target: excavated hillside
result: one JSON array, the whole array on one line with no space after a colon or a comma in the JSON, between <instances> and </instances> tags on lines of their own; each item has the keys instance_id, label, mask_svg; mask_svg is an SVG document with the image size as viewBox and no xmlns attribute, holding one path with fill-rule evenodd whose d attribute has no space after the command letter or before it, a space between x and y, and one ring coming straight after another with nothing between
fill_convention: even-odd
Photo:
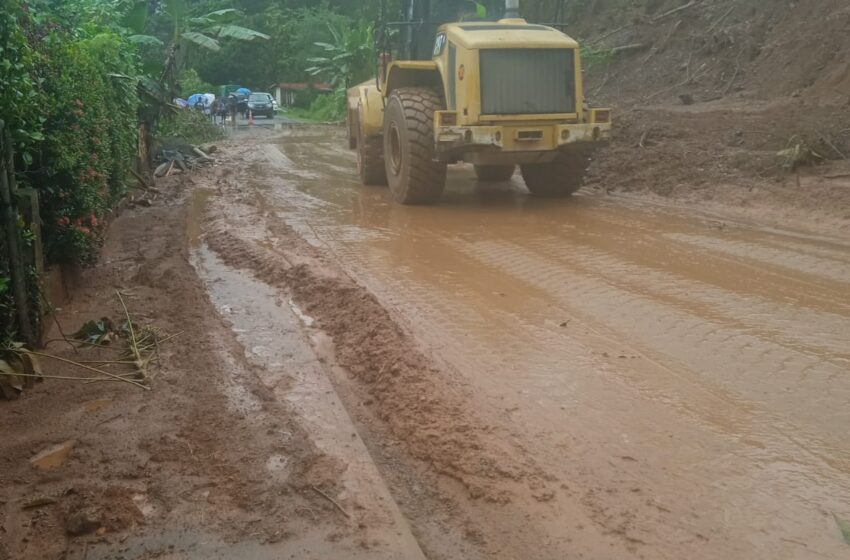
<instances>
[{"instance_id":1,"label":"excavated hillside","mask_svg":"<svg viewBox=\"0 0 850 560\"><path fill-rule=\"evenodd\" d=\"M572 2L565 15L570 24L568 32L584 44L586 91L592 104L614 106L617 135L611 147L598 153L590 184L613 192L648 191L673 199L735 207L749 214L786 223L818 223L830 231L847 231L850 220L850 54L850 3L845 0L593 0Z\"/></svg>"}]
</instances>

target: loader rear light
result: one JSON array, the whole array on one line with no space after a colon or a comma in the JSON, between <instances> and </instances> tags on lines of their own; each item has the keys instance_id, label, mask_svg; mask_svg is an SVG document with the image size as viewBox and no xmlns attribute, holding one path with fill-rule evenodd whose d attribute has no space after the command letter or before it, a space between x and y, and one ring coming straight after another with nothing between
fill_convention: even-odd
<instances>
[{"instance_id":1,"label":"loader rear light","mask_svg":"<svg viewBox=\"0 0 850 560\"><path fill-rule=\"evenodd\" d=\"M611 113L609 109L592 109L592 123L606 123L610 122Z\"/></svg>"},{"instance_id":2,"label":"loader rear light","mask_svg":"<svg viewBox=\"0 0 850 560\"><path fill-rule=\"evenodd\" d=\"M444 126L453 126L457 125L457 112L449 112L445 111L439 113L440 119L440 124Z\"/></svg>"}]
</instances>

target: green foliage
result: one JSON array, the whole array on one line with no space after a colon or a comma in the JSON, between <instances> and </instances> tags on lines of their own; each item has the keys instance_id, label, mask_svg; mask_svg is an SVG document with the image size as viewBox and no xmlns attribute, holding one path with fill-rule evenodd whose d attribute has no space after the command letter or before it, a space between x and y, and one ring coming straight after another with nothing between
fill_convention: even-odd
<instances>
[{"instance_id":1,"label":"green foliage","mask_svg":"<svg viewBox=\"0 0 850 560\"><path fill-rule=\"evenodd\" d=\"M283 82L307 82L315 80L305 69L316 65L308 59L326 56L326 51L315 43L331 43L335 41L329 28L344 29L354 26L355 20L340 9L334 10L325 5L302 7L286 7L273 2L261 13L247 16L243 23L270 36L268 41L242 42L223 40L221 50L214 53L206 53L202 59L191 56L189 63L195 67L203 78L212 83L239 83L253 89L264 90L271 84ZM286 2L291 6L294 2Z\"/></svg>"},{"instance_id":2,"label":"green foliage","mask_svg":"<svg viewBox=\"0 0 850 560\"><path fill-rule=\"evenodd\" d=\"M601 48L590 46L582 46L580 51L583 68L587 69L599 66L605 66L611 63L616 58L616 53L610 49Z\"/></svg>"},{"instance_id":3,"label":"green foliage","mask_svg":"<svg viewBox=\"0 0 850 560\"><path fill-rule=\"evenodd\" d=\"M178 139L191 144L198 144L218 140L225 136L221 126L213 124L209 117L198 111L187 109L177 112L161 120L158 124L156 131L156 136L161 139Z\"/></svg>"},{"instance_id":4,"label":"green foliage","mask_svg":"<svg viewBox=\"0 0 850 560\"><path fill-rule=\"evenodd\" d=\"M372 71L373 63L373 26L364 22L356 22L352 25L342 26L327 25L332 39L332 42L319 42L313 43L323 50L323 56L313 57L308 60L315 65L305 70L312 76L324 76L336 87L346 88L367 78Z\"/></svg>"},{"instance_id":5,"label":"green foliage","mask_svg":"<svg viewBox=\"0 0 850 560\"><path fill-rule=\"evenodd\" d=\"M101 238L100 222L111 207L124 193L126 177L133 162L136 149L136 109L138 102L133 82L124 76L133 66L126 52L127 44L114 34L102 33L89 39L75 40L60 31L52 31L42 42L48 73L43 83L46 106L45 139L37 159L38 171L32 181L41 190L42 209L47 253L50 260L88 262L94 260Z\"/></svg>"},{"instance_id":6,"label":"green foliage","mask_svg":"<svg viewBox=\"0 0 850 560\"><path fill-rule=\"evenodd\" d=\"M181 97L186 98L195 93L211 93L217 90L213 85L203 81L194 69L187 69L182 72L179 79L180 93Z\"/></svg>"},{"instance_id":7,"label":"green foliage","mask_svg":"<svg viewBox=\"0 0 850 560\"><path fill-rule=\"evenodd\" d=\"M38 79L32 71L38 61L37 53L30 47L22 23L28 23L19 0L0 0L2 7L0 11L0 118L4 120L8 129L12 132L14 143L24 162L30 163L32 158L31 153L41 140L44 117L40 110L40 95L38 89Z\"/></svg>"},{"instance_id":8,"label":"green foliage","mask_svg":"<svg viewBox=\"0 0 850 560\"><path fill-rule=\"evenodd\" d=\"M312 103L306 115L310 120L322 122L337 122L345 119L346 111L346 97L344 89L338 89L331 93L319 94Z\"/></svg>"},{"instance_id":9,"label":"green foliage","mask_svg":"<svg viewBox=\"0 0 850 560\"><path fill-rule=\"evenodd\" d=\"M122 28L115 22L116 14L107 10L122 3L97 0L70 0L50 9L40 3L25 10L20 0L2 0L4 5L0 30L0 67L5 68L0 77L0 111L14 132L19 185L36 187L40 193L42 229L49 261L91 262L100 243L101 221L114 202L124 194L126 178L135 156L137 135L136 52L134 46L115 31Z\"/></svg>"}]
</instances>

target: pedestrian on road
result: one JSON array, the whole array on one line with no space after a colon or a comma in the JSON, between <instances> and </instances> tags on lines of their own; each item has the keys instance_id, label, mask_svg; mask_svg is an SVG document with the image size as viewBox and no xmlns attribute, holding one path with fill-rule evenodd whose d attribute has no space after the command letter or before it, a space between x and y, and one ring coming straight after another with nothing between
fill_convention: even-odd
<instances>
[{"instance_id":1,"label":"pedestrian on road","mask_svg":"<svg viewBox=\"0 0 850 560\"><path fill-rule=\"evenodd\" d=\"M231 118L231 126L236 126L236 117L238 109L238 99L232 94L227 98L228 102L228 108Z\"/></svg>"}]
</instances>

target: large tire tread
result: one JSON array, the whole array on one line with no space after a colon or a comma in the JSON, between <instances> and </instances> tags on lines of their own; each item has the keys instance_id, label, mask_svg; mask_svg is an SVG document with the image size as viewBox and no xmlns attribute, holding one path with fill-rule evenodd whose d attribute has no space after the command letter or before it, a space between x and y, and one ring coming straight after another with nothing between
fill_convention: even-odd
<instances>
[{"instance_id":1,"label":"large tire tread","mask_svg":"<svg viewBox=\"0 0 850 560\"><path fill-rule=\"evenodd\" d=\"M356 143L358 170L360 177L361 183L365 185L387 185L387 179L384 161L384 148L382 136L365 137L358 118L356 125L357 129L357 138Z\"/></svg>"},{"instance_id":2,"label":"large tire tread","mask_svg":"<svg viewBox=\"0 0 850 560\"><path fill-rule=\"evenodd\" d=\"M446 164L434 160L434 137L433 132L434 112L443 108L444 104L440 95L430 88L411 87L397 89L391 93L385 115L384 150L388 154L390 138L389 129L393 116L389 114L391 106L395 104L401 107L404 123L397 123L402 134L401 142L407 145L402 148L402 154L407 155L409 161L403 162L397 175L393 173L391 161L386 162L387 175L391 189L396 200L404 204L425 204L435 202L441 195L445 186L446 174Z\"/></svg>"}]
</instances>

